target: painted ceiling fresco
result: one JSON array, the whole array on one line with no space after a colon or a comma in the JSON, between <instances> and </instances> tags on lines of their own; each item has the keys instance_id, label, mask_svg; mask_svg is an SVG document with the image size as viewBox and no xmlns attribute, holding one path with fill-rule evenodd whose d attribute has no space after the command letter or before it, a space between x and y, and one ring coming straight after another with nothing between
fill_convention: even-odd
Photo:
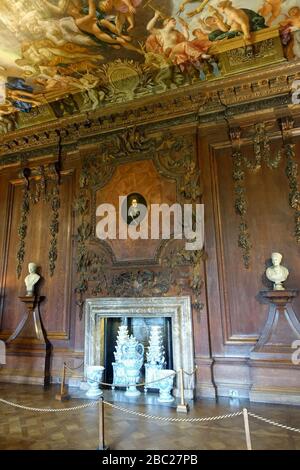
<instances>
[{"instance_id":1,"label":"painted ceiling fresco","mask_svg":"<svg viewBox=\"0 0 300 470\"><path fill-rule=\"evenodd\" d=\"M121 102L197 82L212 80L255 67L300 57L300 0L83 0L0 0L0 133L9 131L18 123L30 122L30 114L56 118L64 115L95 109L110 102ZM16 113L23 116L17 121L10 117Z\"/></svg>"}]
</instances>

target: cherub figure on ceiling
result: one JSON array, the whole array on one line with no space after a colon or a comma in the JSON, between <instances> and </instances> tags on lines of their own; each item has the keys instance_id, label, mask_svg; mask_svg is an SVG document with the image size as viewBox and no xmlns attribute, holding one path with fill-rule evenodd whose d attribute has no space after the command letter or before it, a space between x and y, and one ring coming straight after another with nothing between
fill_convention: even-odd
<instances>
[{"instance_id":1,"label":"cherub figure on ceiling","mask_svg":"<svg viewBox=\"0 0 300 470\"><path fill-rule=\"evenodd\" d=\"M116 18L116 27L119 34L122 34L123 28L127 27L127 32L131 31L135 26L135 16L137 7L142 3L142 0L99 0L99 9L107 14L115 14Z\"/></svg>"},{"instance_id":2,"label":"cherub figure on ceiling","mask_svg":"<svg viewBox=\"0 0 300 470\"><path fill-rule=\"evenodd\" d=\"M274 21L280 16L283 3L287 0L264 0L264 2L262 6L258 11L259 14L266 18L268 18L266 22L268 26L271 26Z\"/></svg>"},{"instance_id":3,"label":"cherub figure on ceiling","mask_svg":"<svg viewBox=\"0 0 300 470\"><path fill-rule=\"evenodd\" d=\"M75 23L79 30L92 36L97 40L108 44L115 48L125 47L124 48L140 53L142 53L142 51L130 43L131 37L120 34L115 24L107 19L104 13L96 9L95 0L88 0L88 7L84 9L81 0L59 0L58 5L54 5L50 0L43 0L50 13L63 17L70 16L75 20Z\"/></svg>"}]
</instances>

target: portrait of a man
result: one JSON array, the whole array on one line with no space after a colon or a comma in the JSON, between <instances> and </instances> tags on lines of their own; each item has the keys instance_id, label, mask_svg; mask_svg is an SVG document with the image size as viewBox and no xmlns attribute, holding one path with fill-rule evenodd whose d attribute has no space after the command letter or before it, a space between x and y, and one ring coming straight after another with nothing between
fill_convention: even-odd
<instances>
[{"instance_id":1,"label":"portrait of a man","mask_svg":"<svg viewBox=\"0 0 300 470\"><path fill-rule=\"evenodd\" d=\"M144 218L147 212L147 204L145 198L141 195L137 193L133 193L128 195L125 201L124 206L122 209L122 214L124 219L128 225L138 225Z\"/></svg>"}]
</instances>

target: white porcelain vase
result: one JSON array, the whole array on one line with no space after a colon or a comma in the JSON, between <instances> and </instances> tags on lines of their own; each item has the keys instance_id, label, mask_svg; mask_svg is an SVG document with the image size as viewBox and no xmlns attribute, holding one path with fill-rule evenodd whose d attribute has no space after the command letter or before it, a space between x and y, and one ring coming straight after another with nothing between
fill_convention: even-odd
<instances>
[{"instance_id":1,"label":"white porcelain vase","mask_svg":"<svg viewBox=\"0 0 300 470\"><path fill-rule=\"evenodd\" d=\"M159 396L158 401L161 403L169 403L174 401L174 398L171 393L173 386L175 374L175 370L173 370L164 369L159 371L159 382L157 383L159 390Z\"/></svg>"},{"instance_id":2,"label":"white porcelain vase","mask_svg":"<svg viewBox=\"0 0 300 470\"><path fill-rule=\"evenodd\" d=\"M135 397L140 395L140 391L137 389L136 385L139 381L140 377L140 370L143 364L144 348L142 344L137 342L135 338L131 336L127 343L122 345L122 363L124 367L127 379L127 390L125 393L126 396L131 397Z\"/></svg>"},{"instance_id":3,"label":"white porcelain vase","mask_svg":"<svg viewBox=\"0 0 300 470\"><path fill-rule=\"evenodd\" d=\"M95 366L87 366L86 372L87 376L87 382L89 386L89 388L86 394L87 398L96 398L100 397L103 393L101 389L99 388L100 382L102 382L105 368L102 366L97 366L93 365Z\"/></svg>"}]
</instances>

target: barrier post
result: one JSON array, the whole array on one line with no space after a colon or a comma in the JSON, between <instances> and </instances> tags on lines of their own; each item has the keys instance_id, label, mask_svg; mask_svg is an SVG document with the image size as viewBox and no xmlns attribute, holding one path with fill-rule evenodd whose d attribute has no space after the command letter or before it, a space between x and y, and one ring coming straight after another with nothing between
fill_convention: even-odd
<instances>
[{"instance_id":1,"label":"barrier post","mask_svg":"<svg viewBox=\"0 0 300 470\"><path fill-rule=\"evenodd\" d=\"M99 445L98 450L102 451L109 450L109 447L105 444L104 423L104 402L103 397L100 397L99 402L98 408L99 410Z\"/></svg>"},{"instance_id":2,"label":"barrier post","mask_svg":"<svg viewBox=\"0 0 300 470\"><path fill-rule=\"evenodd\" d=\"M182 368L180 368L178 372L179 372L180 393L180 404L177 405L177 407L176 411L179 412L187 413L189 410L189 405L185 403L184 390L184 372Z\"/></svg>"},{"instance_id":3,"label":"barrier post","mask_svg":"<svg viewBox=\"0 0 300 470\"><path fill-rule=\"evenodd\" d=\"M56 394L55 399L61 401L65 401L70 399L70 395L68 393L67 389L65 385L66 371L66 365L64 361L62 372L61 382L60 393L58 394Z\"/></svg>"},{"instance_id":4,"label":"barrier post","mask_svg":"<svg viewBox=\"0 0 300 470\"><path fill-rule=\"evenodd\" d=\"M244 425L247 449L248 450L252 450L252 446L251 439L249 423L248 411L245 407L243 410Z\"/></svg>"}]
</instances>

